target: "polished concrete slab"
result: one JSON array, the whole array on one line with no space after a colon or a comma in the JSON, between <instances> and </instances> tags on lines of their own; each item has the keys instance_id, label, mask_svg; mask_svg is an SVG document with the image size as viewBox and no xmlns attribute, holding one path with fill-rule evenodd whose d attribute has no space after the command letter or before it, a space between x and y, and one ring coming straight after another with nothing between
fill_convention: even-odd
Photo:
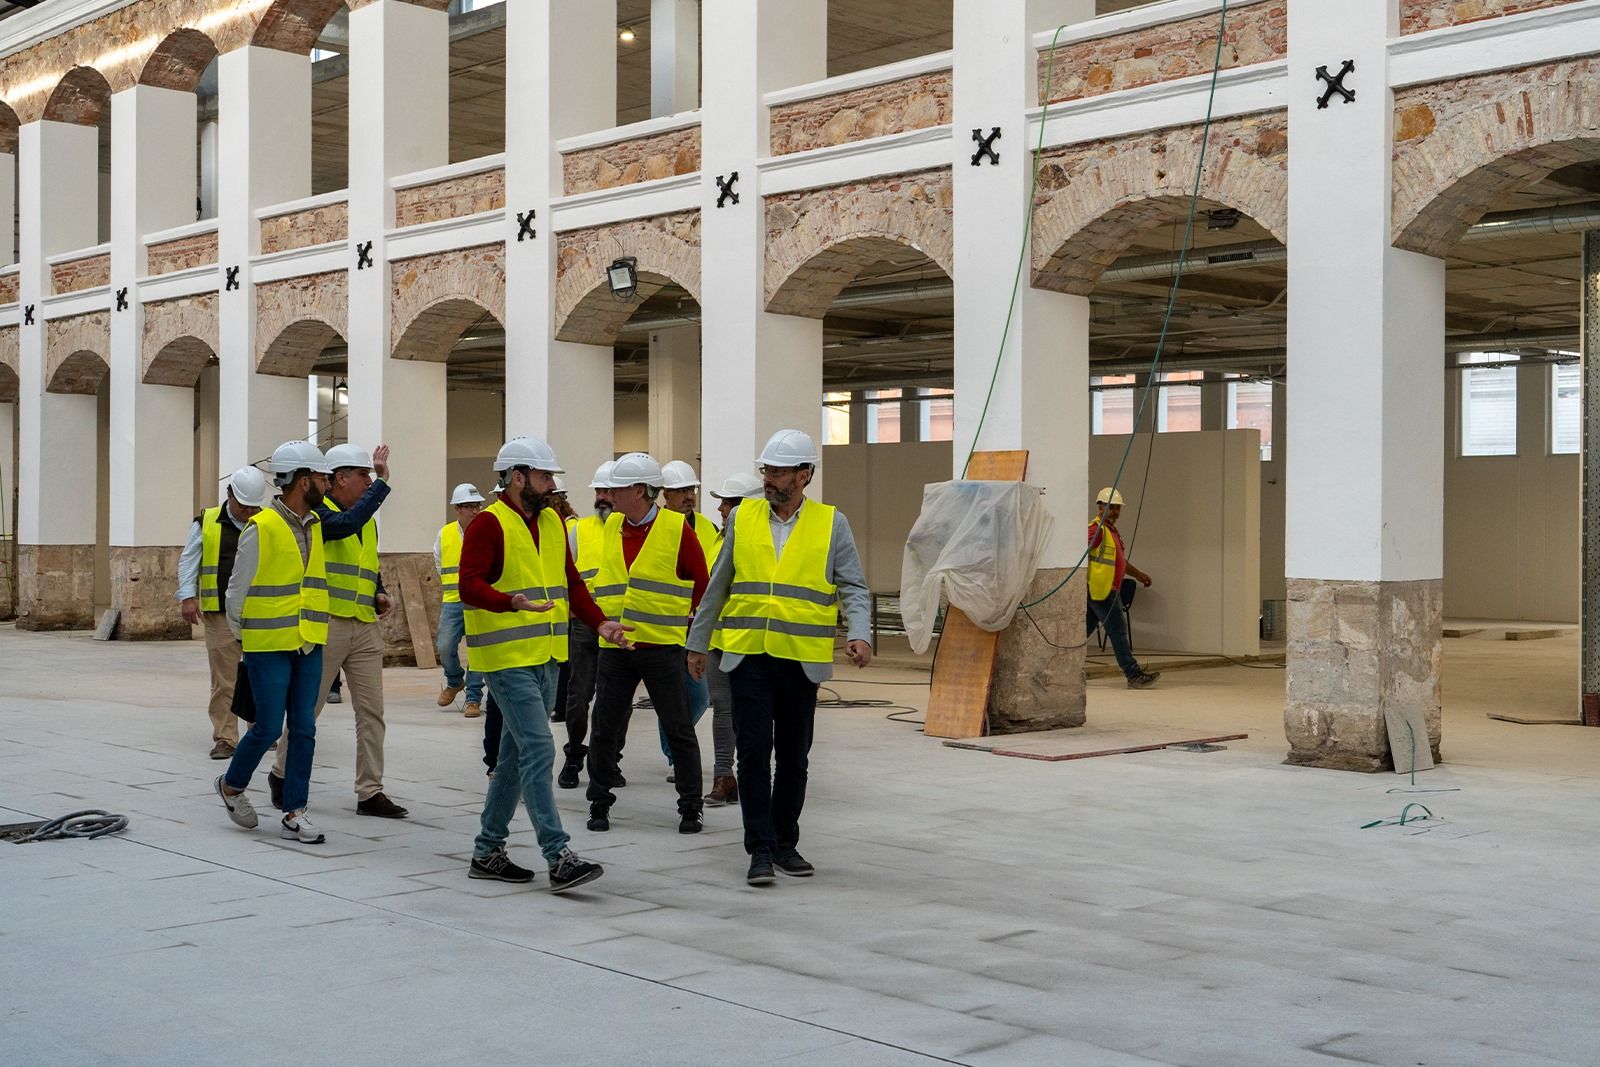
<instances>
[{"instance_id":1,"label":"polished concrete slab","mask_svg":"<svg viewBox=\"0 0 1600 1067\"><path fill-rule=\"evenodd\" d=\"M434 676L403 667L388 671L388 789L413 815L395 823L355 815L349 705L324 712L311 800L329 843L306 847L231 826L213 795L201 646L96 644L83 635L33 635L0 628L0 824L98 806L130 815L131 829L114 840L0 846L0 1061L21 1064L296 1062L477 1064L507 1057L557 1063L1060 1064L1593 1064L1600 1026L1585 1008L1599 970L1600 731L1488 721L1488 710L1565 708L1576 681L1576 639L1446 643L1444 766L1408 779L1283 767L1282 671L1245 667L1177 672L1147 693L1090 681L1089 721L1110 736L1154 725L1182 733L1251 735L1212 753L1163 751L1051 764L947 748L873 706L821 712L802 845L819 875L761 890L745 886L737 811L708 809L706 834L680 837L653 730L637 718L612 834L588 834L578 793L560 794L574 846L606 864L606 877L574 895L467 880L465 869L484 789L479 723L433 707ZM920 673L901 664L839 680L837 695L923 707ZM1440 817L1423 825L1364 827L1416 800ZM517 859L538 863L525 820L511 842Z\"/></svg>"}]
</instances>

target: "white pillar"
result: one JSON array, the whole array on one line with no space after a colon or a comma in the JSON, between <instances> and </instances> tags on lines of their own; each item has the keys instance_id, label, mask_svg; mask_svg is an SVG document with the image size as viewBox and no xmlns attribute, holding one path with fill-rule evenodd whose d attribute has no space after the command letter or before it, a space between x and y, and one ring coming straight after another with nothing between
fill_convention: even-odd
<instances>
[{"instance_id":1,"label":"white pillar","mask_svg":"<svg viewBox=\"0 0 1600 1067\"><path fill-rule=\"evenodd\" d=\"M699 469L701 424L701 364L700 329L697 325L652 331L649 337L649 401L650 453L663 462L674 459L684 460Z\"/></svg>"},{"instance_id":2,"label":"white pillar","mask_svg":"<svg viewBox=\"0 0 1600 1067\"><path fill-rule=\"evenodd\" d=\"M736 471L749 471L767 437L781 428L798 428L818 437L822 421L822 321L764 312L765 214L756 179L756 161L769 153L768 112L761 100L766 92L826 77L827 3L820 0L704 0L704 103L702 107L702 248L703 392L702 477L713 483ZM716 174L724 176L738 171L740 203L717 208ZM810 495L821 496L820 484Z\"/></svg>"},{"instance_id":3,"label":"white pillar","mask_svg":"<svg viewBox=\"0 0 1600 1067\"><path fill-rule=\"evenodd\" d=\"M507 243L507 322L506 433L547 437L569 473L585 482L598 464L613 457L614 379L612 347L553 341L557 238L550 226L550 201L562 195L561 163L554 146L557 139L614 126L616 113L616 0L595 0L570 6L553 0L520 0L507 6L507 191L509 212L535 211L536 239Z\"/></svg>"},{"instance_id":4,"label":"white pillar","mask_svg":"<svg viewBox=\"0 0 1600 1067\"><path fill-rule=\"evenodd\" d=\"M226 472L267 457L278 444L306 433L306 386L303 380L256 373L255 286L251 276L250 259L259 252L259 229L254 212L259 208L308 196L311 190L311 87L309 58L297 54L252 46L229 52L219 57L218 179L219 267L220 409L229 415L220 425L219 468ZM226 269L239 267L239 288L229 291L225 285Z\"/></svg>"},{"instance_id":5,"label":"white pillar","mask_svg":"<svg viewBox=\"0 0 1600 1067\"><path fill-rule=\"evenodd\" d=\"M661 117L695 109L699 106L700 42L699 16L700 0L651 0L650 15L651 117Z\"/></svg>"},{"instance_id":6,"label":"white pillar","mask_svg":"<svg viewBox=\"0 0 1600 1067\"><path fill-rule=\"evenodd\" d=\"M350 14L350 234L353 244L373 243L371 268L359 269L353 255L349 277L349 440L366 448L389 443L397 481L413 488L415 505L385 510L382 534L384 552L430 552L439 526L433 501L446 492L446 365L442 362L391 359L391 276L387 261L386 232L393 227L394 211L391 177L448 163L448 14L399 0L378 0Z\"/></svg>"},{"instance_id":7,"label":"white pillar","mask_svg":"<svg viewBox=\"0 0 1600 1067\"><path fill-rule=\"evenodd\" d=\"M218 208L217 197L219 134L219 123L214 119L206 122L199 128L199 156L198 219L216 218Z\"/></svg>"},{"instance_id":8,"label":"white pillar","mask_svg":"<svg viewBox=\"0 0 1600 1067\"><path fill-rule=\"evenodd\" d=\"M13 153L0 153L0 266L8 266L15 262L16 237L17 156Z\"/></svg>"},{"instance_id":9,"label":"white pillar","mask_svg":"<svg viewBox=\"0 0 1600 1067\"><path fill-rule=\"evenodd\" d=\"M1444 261L1392 248L1390 230L1393 94L1376 78L1362 83L1352 104L1335 99L1323 110L1309 91L1289 94L1289 120L1298 146L1290 165L1289 229L1288 386L1287 552L1290 640L1286 720L1291 762L1373 771L1389 764L1385 711L1424 714L1435 749L1439 722L1438 659L1442 618ZM1358 72L1384 70L1387 42L1398 31L1395 4L1352 5L1335 0L1298 0L1289 20L1291 82L1312 86L1316 67L1353 58Z\"/></svg>"}]
</instances>

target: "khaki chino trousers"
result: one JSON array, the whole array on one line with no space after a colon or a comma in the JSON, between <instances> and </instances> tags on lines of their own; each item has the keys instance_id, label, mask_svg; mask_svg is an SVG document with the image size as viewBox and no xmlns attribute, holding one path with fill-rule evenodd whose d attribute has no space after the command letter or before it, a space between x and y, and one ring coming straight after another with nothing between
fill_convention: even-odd
<instances>
[{"instance_id":1,"label":"khaki chino trousers","mask_svg":"<svg viewBox=\"0 0 1600 1067\"><path fill-rule=\"evenodd\" d=\"M321 686L315 713L319 719L334 677L341 669L345 674L345 691L354 710L356 739L355 792L359 800L367 800L383 790L383 750L385 731L383 700L383 676L384 643L377 623L366 623L347 618L335 617L330 620L328 640L324 648ZM272 774L283 778L287 746L281 745Z\"/></svg>"}]
</instances>

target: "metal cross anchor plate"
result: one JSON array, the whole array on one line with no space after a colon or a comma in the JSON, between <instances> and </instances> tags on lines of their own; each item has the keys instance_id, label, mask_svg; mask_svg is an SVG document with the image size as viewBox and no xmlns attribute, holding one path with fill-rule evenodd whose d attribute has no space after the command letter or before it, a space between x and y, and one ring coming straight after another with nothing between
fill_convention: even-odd
<instances>
[{"instance_id":1,"label":"metal cross anchor plate","mask_svg":"<svg viewBox=\"0 0 1600 1067\"><path fill-rule=\"evenodd\" d=\"M1315 78L1328 84L1317 102L1319 110L1327 108L1332 97L1337 92L1347 104L1355 101L1355 91L1344 86L1344 79L1355 70L1354 60L1346 59L1337 75L1330 75L1325 65L1316 67Z\"/></svg>"},{"instance_id":2,"label":"metal cross anchor plate","mask_svg":"<svg viewBox=\"0 0 1600 1067\"><path fill-rule=\"evenodd\" d=\"M225 291L234 291L240 289L239 274L242 267L236 266L225 268L226 279L225 282Z\"/></svg>"},{"instance_id":3,"label":"metal cross anchor plate","mask_svg":"<svg viewBox=\"0 0 1600 1067\"><path fill-rule=\"evenodd\" d=\"M517 239L519 243L527 239L537 239L537 233L533 226L536 216L536 210L530 209L529 211L516 213L519 229Z\"/></svg>"},{"instance_id":4,"label":"metal cross anchor plate","mask_svg":"<svg viewBox=\"0 0 1600 1067\"><path fill-rule=\"evenodd\" d=\"M998 165L1000 159L998 153L993 150L993 145L995 141L1001 138L1002 132L1000 127L996 126L991 128L989 135L984 135L980 129L975 128L972 132L972 140L977 143L978 147L971 158L971 165L978 167L986 156L990 161L991 165Z\"/></svg>"},{"instance_id":5,"label":"metal cross anchor plate","mask_svg":"<svg viewBox=\"0 0 1600 1067\"><path fill-rule=\"evenodd\" d=\"M725 179L721 176L716 176L715 181L720 191L715 206L721 209L728 201L737 206L740 201L739 194L733 189L739 178L739 172L733 171Z\"/></svg>"},{"instance_id":6,"label":"metal cross anchor plate","mask_svg":"<svg viewBox=\"0 0 1600 1067\"><path fill-rule=\"evenodd\" d=\"M362 270L373 266L372 253L374 242L370 240L356 246L358 257L357 270Z\"/></svg>"}]
</instances>

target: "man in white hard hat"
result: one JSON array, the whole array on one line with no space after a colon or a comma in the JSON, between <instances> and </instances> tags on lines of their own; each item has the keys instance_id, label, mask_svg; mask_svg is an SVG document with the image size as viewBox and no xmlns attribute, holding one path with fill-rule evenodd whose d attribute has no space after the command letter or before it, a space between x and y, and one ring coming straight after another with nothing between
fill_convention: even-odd
<instances>
[{"instance_id":1,"label":"man in white hard hat","mask_svg":"<svg viewBox=\"0 0 1600 1067\"><path fill-rule=\"evenodd\" d=\"M588 751L589 709L595 695L598 635L580 619L574 618L571 623L565 699L557 706L554 721L565 722L567 739L564 749L564 759L556 782L563 789L577 789ZM592 597L599 570L605 523L613 510L610 480L615 461L607 461L597 468L589 485L594 493L594 513L568 526L569 546L581 578Z\"/></svg>"},{"instance_id":2,"label":"man in white hard hat","mask_svg":"<svg viewBox=\"0 0 1600 1067\"><path fill-rule=\"evenodd\" d=\"M329 599L320 520L315 508L322 502L330 469L325 456L309 441L292 441L278 447L268 463L280 496L252 517L239 539L224 605L229 627L242 646L242 675L249 683L257 717L240 741L226 771L213 785L234 824L255 829L259 818L245 791L262 758L287 728L287 764L278 804L284 811L280 832L282 838L309 844L322 843L326 838L307 816L309 786L315 743L315 710L327 688L322 669L323 649L328 637Z\"/></svg>"},{"instance_id":3,"label":"man in white hard hat","mask_svg":"<svg viewBox=\"0 0 1600 1067\"><path fill-rule=\"evenodd\" d=\"M730 675L738 756L738 784L746 851L751 857L746 883L761 886L775 882L775 869L795 878L813 875L815 869L797 851L818 687L831 676L835 637L841 609L847 625L847 656L858 669L871 663L871 600L849 523L837 509L803 496L821 459L813 439L800 430L781 430L770 438L759 459L765 499L748 499L735 510L688 643L690 674L703 674L714 634L721 631L722 669Z\"/></svg>"},{"instance_id":4,"label":"man in white hard hat","mask_svg":"<svg viewBox=\"0 0 1600 1067\"><path fill-rule=\"evenodd\" d=\"M712 730L714 749L713 784L705 799L708 806L721 806L738 802L739 796L734 762L736 748L733 721L733 696L728 676L721 669L721 634L714 632L710 642L707 671L704 676L708 687L713 717ZM752 474L737 473L728 477L719 488L709 493L717 502L722 526L707 553L708 566L713 568L725 543L725 532L729 527L733 513L741 501L747 498L758 498L764 495L762 481Z\"/></svg>"},{"instance_id":5,"label":"man in white hard hat","mask_svg":"<svg viewBox=\"0 0 1600 1067\"><path fill-rule=\"evenodd\" d=\"M688 707L684 650L689 621L706 587L708 577L701 545L682 514L657 505L662 479L661 466L646 453L630 453L616 460L611 476L614 513L606 522L595 599L606 616L632 626L632 641L624 645L601 635L588 770L589 829L599 833L610 829L609 813L616 800L617 762L626 736L636 689L643 683L669 744L678 796L679 833L699 833L703 825L702 769L699 749Z\"/></svg>"},{"instance_id":6,"label":"man in white hard hat","mask_svg":"<svg viewBox=\"0 0 1600 1067\"><path fill-rule=\"evenodd\" d=\"M229 480L223 505L207 509L193 521L180 559L177 597L184 620L192 626L203 622L211 685L209 712L213 737L210 759L218 760L231 758L238 740L238 720L231 711L241 649L227 625L224 609L225 591L232 573L239 536L252 516L269 503L266 476L253 465L236 470Z\"/></svg>"},{"instance_id":7,"label":"man in white hard hat","mask_svg":"<svg viewBox=\"0 0 1600 1067\"><path fill-rule=\"evenodd\" d=\"M333 678L342 671L351 685L356 739L355 774L356 812L361 815L385 818L404 818L408 811L391 800L383 790L385 722L382 672L385 644L376 619L391 607L381 579L378 534L373 517L389 494L389 447L381 444L370 454L358 445L341 444L329 449L326 458L331 472L328 495L315 509L321 520L332 618L323 659L323 689L314 713L320 718ZM284 776L284 755L281 751L269 783Z\"/></svg>"},{"instance_id":8,"label":"man in white hard hat","mask_svg":"<svg viewBox=\"0 0 1600 1067\"><path fill-rule=\"evenodd\" d=\"M444 683L437 700L438 707L450 707L464 686L466 691L464 717L471 718L481 715L483 682L481 674L463 669L459 649L465 634L463 610L458 589L458 575L464 532L483 507L485 500L472 483L461 483L455 487L450 500L456 518L445 524L436 538L433 555L441 580L441 610L436 640L436 651L444 673Z\"/></svg>"},{"instance_id":9,"label":"man in white hard hat","mask_svg":"<svg viewBox=\"0 0 1600 1067\"><path fill-rule=\"evenodd\" d=\"M1088 525L1087 580L1088 584L1088 627L1091 631L1096 623L1103 626L1113 648L1118 665L1123 671L1130 689L1144 689L1153 686L1160 676L1159 672L1144 672L1133 655L1124 612L1121 592L1125 574L1147 586L1151 584L1150 576L1131 564L1116 524L1123 505L1122 495L1113 487L1105 487L1096 496L1097 515Z\"/></svg>"},{"instance_id":10,"label":"man in white hard hat","mask_svg":"<svg viewBox=\"0 0 1600 1067\"><path fill-rule=\"evenodd\" d=\"M486 684L503 716L499 764L490 780L468 876L523 884L532 880L533 872L510 861L505 847L519 795L524 802L548 867L552 892L563 892L601 876L602 867L573 854L557 808L551 782L555 748L548 717L558 686L558 664L567 659L569 618L576 617L613 642L627 643L626 628L602 615L579 576L560 520L548 506L556 474L564 473L551 447L540 438L518 437L505 442L494 463L502 493L466 531L459 578L466 623L470 667L484 672Z\"/></svg>"}]
</instances>

